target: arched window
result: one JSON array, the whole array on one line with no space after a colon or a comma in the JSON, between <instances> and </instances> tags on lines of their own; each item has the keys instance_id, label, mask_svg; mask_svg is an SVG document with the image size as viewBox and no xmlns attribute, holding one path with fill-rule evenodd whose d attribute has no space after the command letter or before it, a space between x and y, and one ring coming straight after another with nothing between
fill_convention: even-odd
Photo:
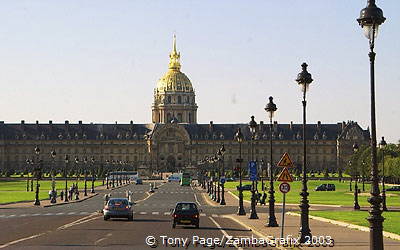
<instances>
[{"instance_id":1,"label":"arched window","mask_svg":"<svg viewBox=\"0 0 400 250\"><path fill-rule=\"evenodd\" d=\"M187 122L191 123L192 121L192 117L190 112L188 115L188 119L189 121Z\"/></svg>"},{"instance_id":2,"label":"arched window","mask_svg":"<svg viewBox=\"0 0 400 250\"><path fill-rule=\"evenodd\" d=\"M182 102L182 97L180 96L178 96L178 104L181 104Z\"/></svg>"},{"instance_id":3,"label":"arched window","mask_svg":"<svg viewBox=\"0 0 400 250\"><path fill-rule=\"evenodd\" d=\"M182 117L182 113L178 113L177 115L178 117L177 118L179 122L183 122Z\"/></svg>"},{"instance_id":4,"label":"arched window","mask_svg":"<svg viewBox=\"0 0 400 250\"><path fill-rule=\"evenodd\" d=\"M171 96L169 96L167 97L168 103L171 103Z\"/></svg>"}]
</instances>

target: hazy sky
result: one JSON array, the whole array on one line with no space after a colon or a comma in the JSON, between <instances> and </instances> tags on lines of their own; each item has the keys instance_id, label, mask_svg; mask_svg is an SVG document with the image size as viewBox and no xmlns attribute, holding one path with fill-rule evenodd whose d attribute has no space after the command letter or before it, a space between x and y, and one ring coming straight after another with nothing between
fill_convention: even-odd
<instances>
[{"instance_id":1,"label":"hazy sky","mask_svg":"<svg viewBox=\"0 0 400 250\"><path fill-rule=\"evenodd\" d=\"M367 0L350 0L222 1L166 1L117 1L21 1L10 0L1 2L0 15L0 102L1 106L0 119L6 122L35 121L71 122L120 123L147 123L151 122L151 107L154 89L158 79L167 71L173 33L177 34L177 46L181 54L182 70L191 80L196 91L199 123L244 123L249 121L251 115L255 115L257 122L261 120L268 121L264 108L271 94L278 107L276 118L279 123L302 122L301 93L295 79L303 61L307 62L314 80L308 94L308 123L333 123L350 120L357 121L364 128L370 125L370 101L368 43L356 21L360 10L366 6ZM377 1L377 5L382 8L387 21L382 25L376 44L376 70L377 132L378 140L383 134L389 143L399 141L400 47L400 0Z\"/></svg>"}]
</instances>

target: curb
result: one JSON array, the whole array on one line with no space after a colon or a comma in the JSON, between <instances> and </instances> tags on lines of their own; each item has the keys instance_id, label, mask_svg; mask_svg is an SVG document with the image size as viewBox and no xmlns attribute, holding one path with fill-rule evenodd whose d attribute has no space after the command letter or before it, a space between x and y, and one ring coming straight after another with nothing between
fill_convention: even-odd
<instances>
[{"instance_id":1,"label":"curb","mask_svg":"<svg viewBox=\"0 0 400 250\"><path fill-rule=\"evenodd\" d=\"M355 229L366 232L370 232L370 231L369 227L361 226L353 224L335 220L333 220L321 217L309 215L309 218L320 221L329 223L343 227L346 227L351 229ZM389 238L400 241L400 235L384 231L383 232L383 236ZM290 212L286 212L286 214L300 217L301 215L296 213Z\"/></svg>"},{"instance_id":2,"label":"curb","mask_svg":"<svg viewBox=\"0 0 400 250\"><path fill-rule=\"evenodd\" d=\"M320 204L310 204L308 205L313 206L330 207L335 207L339 208L344 206L341 205L336 205ZM239 200L238 196L232 193L232 191L228 191L228 193L230 193L235 199ZM286 205L297 206L300 204L286 203ZM244 199L242 200L245 202L250 203L252 202ZM282 203L279 203L275 202L275 205L282 205Z\"/></svg>"},{"instance_id":3,"label":"curb","mask_svg":"<svg viewBox=\"0 0 400 250\"><path fill-rule=\"evenodd\" d=\"M94 195L78 200L74 200L70 202L67 202L57 203L41 206L45 208L48 207L59 206L69 204L78 203L89 199L98 195L100 193L95 193Z\"/></svg>"},{"instance_id":4,"label":"curb","mask_svg":"<svg viewBox=\"0 0 400 250\"><path fill-rule=\"evenodd\" d=\"M224 215L223 218L227 218L232 220L246 228L251 231L259 237L266 239L269 244L270 244L274 241L271 240L267 240L272 236L267 236L262 233L256 229L256 227L247 224L241 221L230 215ZM274 248L281 249L281 250L294 249L301 249L297 247L286 248L282 246L274 246Z\"/></svg>"}]
</instances>

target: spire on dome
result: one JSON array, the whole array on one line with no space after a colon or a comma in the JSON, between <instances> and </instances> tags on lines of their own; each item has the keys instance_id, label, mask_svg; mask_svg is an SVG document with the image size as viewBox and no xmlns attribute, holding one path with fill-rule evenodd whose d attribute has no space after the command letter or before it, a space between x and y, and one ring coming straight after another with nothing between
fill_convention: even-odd
<instances>
[{"instance_id":1,"label":"spire on dome","mask_svg":"<svg viewBox=\"0 0 400 250\"><path fill-rule=\"evenodd\" d=\"M176 47L176 36L174 33L173 40L173 49L169 56L170 56L170 58L169 69L180 70L181 65L180 62L180 53L177 52Z\"/></svg>"}]
</instances>

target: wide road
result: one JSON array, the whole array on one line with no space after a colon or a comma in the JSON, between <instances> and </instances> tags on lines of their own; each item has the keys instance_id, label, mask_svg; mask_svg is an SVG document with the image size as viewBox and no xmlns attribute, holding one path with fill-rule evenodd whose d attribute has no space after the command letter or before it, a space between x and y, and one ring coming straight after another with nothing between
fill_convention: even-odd
<instances>
[{"instance_id":1,"label":"wide road","mask_svg":"<svg viewBox=\"0 0 400 250\"><path fill-rule=\"evenodd\" d=\"M0 248L27 249L151 249L146 243L146 237L153 243L152 236L156 240L157 249L170 248L168 243L179 244L186 243L189 248L213 248L210 240L214 238L225 240L229 237L252 237L252 232L233 221L224 217L224 214L234 213L236 208L217 208L206 205L199 192L191 187L182 187L175 183L158 184L159 188L152 194L148 195L149 184L145 182L142 186L132 184L112 191L112 197L124 197L126 190L132 191L136 202L134 206L134 221L132 222L122 219L103 220L103 216L98 211L102 208L104 191L99 195L83 202L47 208L29 208L13 209L9 211L0 210L0 220L4 233L0 234ZM174 230L172 227L170 211L178 201L185 201L196 202L202 210L200 217L200 229L187 226L177 226ZM192 245L197 238L199 245ZM206 238L209 242L201 242L202 238ZM250 249L245 247L240 249Z\"/></svg>"}]
</instances>

